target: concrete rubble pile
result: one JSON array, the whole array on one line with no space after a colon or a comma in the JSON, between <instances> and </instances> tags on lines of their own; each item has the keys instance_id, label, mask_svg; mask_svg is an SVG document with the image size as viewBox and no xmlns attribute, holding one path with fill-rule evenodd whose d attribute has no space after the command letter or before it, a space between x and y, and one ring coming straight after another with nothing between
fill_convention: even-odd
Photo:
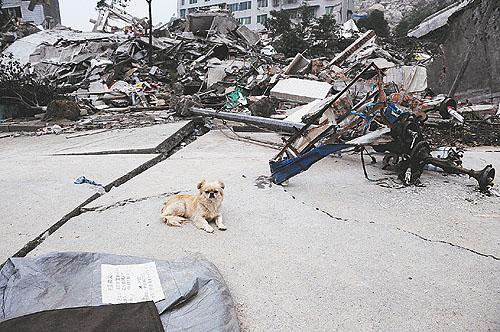
<instances>
[{"instance_id":1,"label":"concrete rubble pile","mask_svg":"<svg viewBox=\"0 0 500 332\"><path fill-rule=\"evenodd\" d=\"M131 124L142 125L172 121L174 116L201 116L248 124L252 128L261 128L290 134L274 159L270 161L272 178L275 183L283 183L327 155L344 151L373 152L384 153L384 167L394 169L404 184L416 184L429 163L449 173L465 173L477 179L481 189L485 191L492 185L495 171L490 165L479 172L462 168L460 153L453 149L447 150L444 159L434 157L431 143L446 144L442 129L449 132L474 132L479 125L484 132L494 133L498 127L497 106L462 103L445 95L436 95L428 88L426 64L432 61L432 55L422 49L401 51L376 37L375 31L360 32L352 20L343 25L343 36L353 42L343 51L328 58L310 59L299 53L292 59L286 59L272 48L273 36L265 32L257 33L238 23L228 12L219 10L191 13L186 20L174 19L167 24L161 24L153 29L152 58L150 64L146 22L115 8L108 7L101 10L92 33L82 33L63 28L41 31L17 41L8 47L4 53L11 53L22 65L30 63L30 72L51 82L57 87L61 108L68 108L68 102L81 113L70 117L58 113L56 105L30 105L44 112L45 119L85 117L65 128L71 130L127 126Z\"/></svg>"},{"instance_id":2,"label":"concrete rubble pile","mask_svg":"<svg viewBox=\"0 0 500 332\"><path fill-rule=\"evenodd\" d=\"M29 73L52 84L61 98L71 100L77 103L82 115L156 111L156 115L165 116L172 108L198 99L205 105L223 104L227 94L226 87L232 86L241 78L263 64L272 62L271 58L258 52L255 45L260 39L259 35L242 26L226 12L203 13L190 15L189 21L176 20L154 28L152 65L148 64L148 53L149 47L144 20L137 19L118 9L108 7L101 10L98 18L95 22L94 32L88 33L77 32L63 27L38 32L13 43L3 53L13 57L18 65L24 68L29 64ZM49 105L29 104L30 111L37 108L47 118ZM253 87L260 84L255 76L253 82L247 82ZM267 77L263 71L259 78ZM221 81L233 82L225 85Z\"/></svg>"}]
</instances>

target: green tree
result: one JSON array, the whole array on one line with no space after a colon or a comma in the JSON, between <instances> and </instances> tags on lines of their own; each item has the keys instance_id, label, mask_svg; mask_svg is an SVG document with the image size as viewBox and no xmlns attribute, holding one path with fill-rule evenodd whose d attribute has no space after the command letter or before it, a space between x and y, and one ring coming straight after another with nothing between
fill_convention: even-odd
<instances>
[{"instance_id":1,"label":"green tree","mask_svg":"<svg viewBox=\"0 0 500 332\"><path fill-rule=\"evenodd\" d=\"M274 35L276 37L274 41L273 46L278 52L283 53L286 57L291 57L298 53L303 52L308 46L300 29L297 23L293 22L290 16L290 12L282 10L280 11L271 11L271 16L267 23L269 29Z\"/></svg>"},{"instance_id":2,"label":"green tree","mask_svg":"<svg viewBox=\"0 0 500 332\"><path fill-rule=\"evenodd\" d=\"M390 32L388 24L384 17L384 13L378 10L373 10L367 18L360 19L357 23L358 27L363 28L369 30L374 30L379 37L385 37L389 36L389 32Z\"/></svg>"},{"instance_id":3,"label":"green tree","mask_svg":"<svg viewBox=\"0 0 500 332\"><path fill-rule=\"evenodd\" d=\"M335 47L338 41L338 27L336 27L334 18L329 16L324 16L320 18L315 18L313 8L309 7L305 1L302 6L297 10L297 18L292 19L291 16L292 11L283 10L279 11L271 11L271 16L267 23L268 29L272 32L275 37L273 47L279 52L288 57L292 57L299 53L305 53L314 56L325 56L331 52L331 49L323 49L326 47Z\"/></svg>"},{"instance_id":4,"label":"green tree","mask_svg":"<svg viewBox=\"0 0 500 332\"><path fill-rule=\"evenodd\" d=\"M331 15L325 15L315 20L315 21L311 29L311 35L313 42L310 49L310 54L314 56L328 57L333 55L332 54L339 49L339 43L342 38L340 34L340 27L336 23L335 18Z\"/></svg>"}]
</instances>

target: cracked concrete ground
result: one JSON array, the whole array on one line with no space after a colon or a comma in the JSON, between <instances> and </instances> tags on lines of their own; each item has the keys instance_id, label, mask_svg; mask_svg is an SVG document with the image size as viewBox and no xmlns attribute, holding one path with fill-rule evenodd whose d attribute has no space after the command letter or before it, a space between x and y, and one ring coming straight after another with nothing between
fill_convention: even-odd
<instances>
[{"instance_id":1,"label":"cracked concrete ground","mask_svg":"<svg viewBox=\"0 0 500 332\"><path fill-rule=\"evenodd\" d=\"M255 331L281 330L286 331L377 330L392 331L410 330L457 331L500 330L500 225L497 197L486 197L476 191L474 181L461 177L427 173L422 180L427 187L399 189L393 181L385 180L386 188L364 179L358 157L326 158L306 172L292 179L288 187L269 185L264 181L268 171L267 160L275 154L275 150L229 139L219 132L210 132L172 156L91 203L82 214L72 219L33 251L31 255L62 250L95 251L169 259L173 259L193 253L201 253L217 265L227 282L237 304L243 329ZM195 192L195 184L200 178L223 179L227 186L223 213L228 231L208 234L188 225L181 228L168 227L161 222L159 212L164 197L174 192ZM481 149L473 149L464 164L491 162L499 169L499 154ZM372 178L392 177L375 165L367 169ZM275 140L273 134L255 135Z\"/></svg>"},{"instance_id":2,"label":"cracked concrete ground","mask_svg":"<svg viewBox=\"0 0 500 332\"><path fill-rule=\"evenodd\" d=\"M86 136L73 137L72 135L3 138L0 147L0 185L2 189L0 196L0 223L3 235L0 242L0 259L1 263L19 250L27 243L46 230L83 202L99 192L96 187L89 185L74 185L74 180L82 175L103 185L107 185L156 157L158 154L121 154L90 156L53 156L57 151L87 152L94 148L110 151L122 150L124 146L140 149L153 149L184 126L186 122L156 126L147 128L140 128L92 133L88 132ZM145 129L149 129L149 134L144 133Z\"/></svg>"}]
</instances>

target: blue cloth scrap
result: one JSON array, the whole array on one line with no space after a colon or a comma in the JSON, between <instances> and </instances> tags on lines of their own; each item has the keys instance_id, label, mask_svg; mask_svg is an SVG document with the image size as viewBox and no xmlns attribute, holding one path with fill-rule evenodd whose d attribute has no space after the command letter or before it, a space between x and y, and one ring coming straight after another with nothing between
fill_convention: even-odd
<instances>
[{"instance_id":1,"label":"blue cloth scrap","mask_svg":"<svg viewBox=\"0 0 500 332\"><path fill-rule=\"evenodd\" d=\"M84 176L80 176L79 178L75 179L74 184L88 184L92 185L99 186L103 187L103 185L95 182L95 181L88 179Z\"/></svg>"}]
</instances>

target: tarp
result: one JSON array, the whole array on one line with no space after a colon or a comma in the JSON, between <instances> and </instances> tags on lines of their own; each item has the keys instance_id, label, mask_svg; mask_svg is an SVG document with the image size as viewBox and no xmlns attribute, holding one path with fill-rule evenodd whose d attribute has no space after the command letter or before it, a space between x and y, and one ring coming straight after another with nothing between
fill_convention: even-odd
<instances>
[{"instance_id":1,"label":"tarp","mask_svg":"<svg viewBox=\"0 0 500 332\"><path fill-rule=\"evenodd\" d=\"M165 299L155 303L165 331L239 331L239 324L231 295L222 276L214 265L200 256L187 257L179 261L163 261L144 258L97 253L66 252L62 253L53 253L38 257L10 258L0 271L0 321L46 310L102 305L101 280L101 264L117 265L138 264L155 262Z\"/></svg>"},{"instance_id":2,"label":"tarp","mask_svg":"<svg viewBox=\"0 0 500 332\"><path fill-rule=\"evenodd\" d=\"M0 332L100 332L104 331L109 332L121 332L125 331L144 332L165 332L154 302L148 302L132 303L61 309L45 311L27 315L0 322Z\"/></svg>"}]
</instances>

